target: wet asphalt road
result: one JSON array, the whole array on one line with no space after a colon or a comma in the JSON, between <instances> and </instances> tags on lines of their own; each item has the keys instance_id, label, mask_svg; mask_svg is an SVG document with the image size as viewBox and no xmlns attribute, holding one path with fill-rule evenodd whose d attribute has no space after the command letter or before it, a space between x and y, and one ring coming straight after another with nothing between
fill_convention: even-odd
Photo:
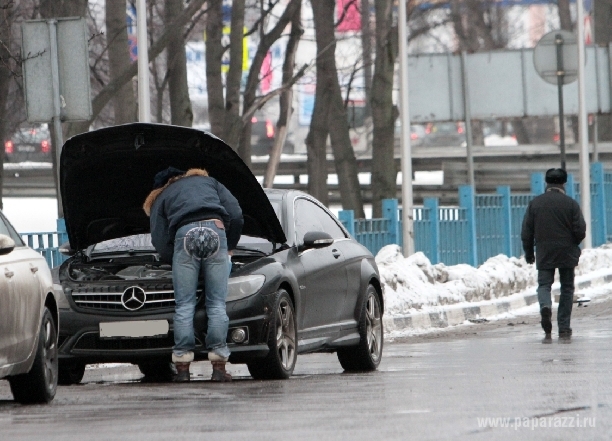
<instances>
[{"instance_id":1,"label":"wet asphalt road","mask_svg":"<svg viewBox=\"0 0 612 441\"><path fill-rule=\"evenodd\" d=\"M551 344L543 344L537 317L532 316L479 325L458 327L453 330L387 343L379 372L344 375L334 354L300 355L294 377L287 381L253 381L244 366L229 366L236 379L231 385L209 383L210 365L206 362L195 364L195 380L186 385L141 383L137 366L123 366L87 370L83 385L59 388L53 404L46 406L19 406L12 401L7 381L0 381L0 440L240 440L467 440L612 440L612 382L609 377L612 358L612 301L601 301L573 311L574 338L568 343L560 342L554 334ZM506 422L494 418L506 418L510 427L492 427Z\"/></svg>"}]
</instances>

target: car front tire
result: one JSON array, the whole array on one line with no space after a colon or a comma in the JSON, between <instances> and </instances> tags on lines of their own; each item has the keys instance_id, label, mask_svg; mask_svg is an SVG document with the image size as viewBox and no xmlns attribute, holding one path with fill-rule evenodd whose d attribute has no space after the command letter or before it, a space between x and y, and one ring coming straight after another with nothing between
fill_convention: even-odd
<instances>
[{"instance_id":1,"label":"car front tire","mask_svg":"<svg viewBox=\"0 0 612 441\"><path fill-rule=\"evenodd\" d=\"M140 371L144 376L144 380L152 381L167 382L171 381L176 374L176 371L173 364L170 360L160 359L155 359L157 360L144 361L137 364Z\"/></svg>"},{"instance_id":2,"label":"car front tire","mask_svg":"<svg viewBox=\"0 0 612 441\"><path fill-rule=\"evenodd\" d=\"M338 358L343 369L347 371L369 371L376 370L382 357L383 343L383 339L382 310L378 294L373 286L369 285L362 305L358 327L360 337L360 341L357 346L342 348L337 351Z\"/></svg>"},{"instance_id":3,"label":"car front tire","mask_svg":"<svg viewBox=\"0 0 612 441\"><path fill-rule=\"evenodd\" d=\"M293 304L289 295L283 288L275 293L273 314L268 329L268 338L267 342L270 350L267 356L263 359L247 363L248 370L254 379L286 379L290 377L294 369L297 358L297 327L295 319L295 312Z\"/></svg>"},{"instance_id":4,"label":"car front tire","mask_svg":"<svg viewBox=\"0 0 612 441\"><path fill-rule=\"evenodd\" d=\"M27 373L8 378L13 396L16 401L23 404L44 403L50 402L54 397L56 392L58 381L58 361L57 332L54 319L49 309L45 307L41 323L37 348L34 362L29 372Z\"/></svg>"},{"instance_id":5,"label":"car front tire","mask_svg":"<svg viewBox=\"0 0 612 441\"><path fill-rule=\"evenodd\" d=\"M60 362L59 369L58 384L66 386L77 384L81 382L85 372L86 364L81 362Z\"/></svg>"}]
</instances>

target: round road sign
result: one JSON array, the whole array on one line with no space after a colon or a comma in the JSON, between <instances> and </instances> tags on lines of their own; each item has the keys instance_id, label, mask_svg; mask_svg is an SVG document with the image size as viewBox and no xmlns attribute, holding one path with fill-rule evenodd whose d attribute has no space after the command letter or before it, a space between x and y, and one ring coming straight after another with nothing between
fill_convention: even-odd
<instances>
[{"instance_id":1,"label":"round road sign","mask_svg":"<svg viewBox=\"0 0 612 441\"><path fill-rule=\"evenodd\" d=\"M538 42L533 52L534 64L536 70L541 77L546 81L552 84L558 84L558 77L562 76L563 84L571 83L577 79L578 65L578 49L577 38L573 33L563 30L556 30L545 34ZM561 49L560 52L561 58L559 61L557 55L559 45Z\"/></svg>"}]
</instances>

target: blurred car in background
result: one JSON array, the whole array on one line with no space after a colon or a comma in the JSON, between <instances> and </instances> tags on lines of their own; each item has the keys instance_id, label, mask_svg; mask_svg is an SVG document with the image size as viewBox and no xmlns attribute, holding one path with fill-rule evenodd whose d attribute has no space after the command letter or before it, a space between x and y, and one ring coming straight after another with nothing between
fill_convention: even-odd
<instances>
[{"instance_id":1,"label":"blurred car in background","mask_svg":"<svg viewBox=\"0 0 612 441\"><path fill-rule=\"evenodd\" d=\"M456 146L465 146L466 142L465 127L463 122L444 122L442 123L430 123L426 124L425 129L426 135L423 141L422 145L427 146L447 146L451 147Z\"/></svg>"},{"instance_id":2,"label":"blurred car in background","mask_svg":"<svg viewBox=\"0 0 612 441\"><path fill-rule=\"evenodd\" d=\"M58 301L54 287L50 270L44 257L39 253L28 247L6 218L0 212L0 379L8 379L15 401L22 403L48 403L54 398L58 382Z\"/></svg>"},{"instance_id":3,"label":"blurred car in background","mask_svg":"<svg viewBox=\"0 0 612 441\"><path fill-rule=\"evenodd\" d=\"M40 126L40 127L20 128L4 143L5 153L5 162L23 162L27 161L40 162L52 162L52 153L50 132L46 126Z\"/></svg>"},{"instance_id":4,"label":"blurred car in background","mask_svg":"<svg viewBox=\"0 0 612 441\"><path fill-rule=\"evenodd\" d=\"M251 118L251 155L258 156L269 155L274 144L277 130L275 120L261 113L255 113L257 114ZM289 133L288 135L283 148L283 153L290 154L294 152L294 146Z\"/></svg>"}]
</instances>

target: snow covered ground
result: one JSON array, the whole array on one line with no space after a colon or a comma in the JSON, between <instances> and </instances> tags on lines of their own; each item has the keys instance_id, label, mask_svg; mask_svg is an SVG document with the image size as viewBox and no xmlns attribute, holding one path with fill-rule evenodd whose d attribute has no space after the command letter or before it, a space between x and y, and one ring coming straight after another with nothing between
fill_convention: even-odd
<instances>
[{"instance_id":1,"label":"snow covered ground","mask_svg":"<svg viewBox=\"0 0 612 441\"><path fill-rule=\"evenodd\" d=\"M421 312L439 312L450 305L458 306L479 305L502 298L510 298L521 293L535 293L537 282L537 271L534 265L527 264L524 259L499 255L491 258L477 268L464 264L449 266L442 264L432 265L426 256L420 252L404 258L398 245L390 245L381 249L376 258L384 288L385 314L392 317L399 317ZM593 278L605 274L612 273L612 244L607 244L598 248L583 250L579 265L576 269L576 282ZM579 296L590 298L612 292L612 284L575 291ZM503 318L524 314L534 314L538 312L538 305L534 304L496 317L488 317L488 319ZM395 329L392 336L410 335L415 333L429 331L412 329L404 331Z\"/></svg>"}]
</instances>

